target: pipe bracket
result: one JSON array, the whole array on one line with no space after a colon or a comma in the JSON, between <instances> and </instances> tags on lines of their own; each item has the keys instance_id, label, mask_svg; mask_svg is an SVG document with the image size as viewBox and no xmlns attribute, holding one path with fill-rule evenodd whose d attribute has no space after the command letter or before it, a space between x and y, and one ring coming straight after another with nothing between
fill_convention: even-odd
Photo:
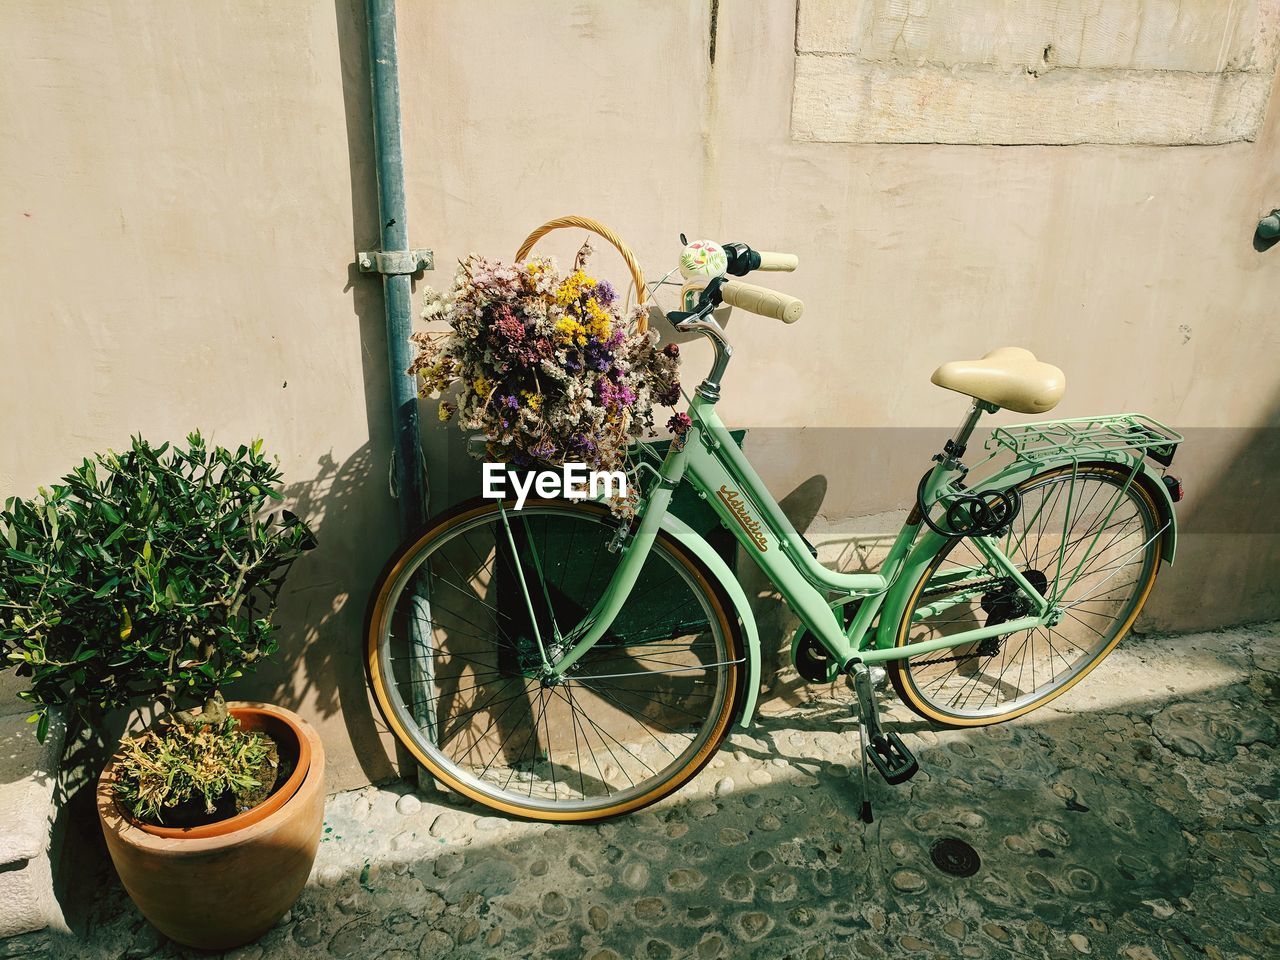
<instances>
[{"instance_id":1,"label":"pipe bracket","mask_svg":"<svg viewBox=\"0 0 1280 960\"><path fill-rule=\"evenodd\" d=\"M357 256L357 265L361 273L376 273L384 275L410 275L425 270L434 270L434 262L433 251L428 249L414 249L395 251L376 251L360 252Z\"/></svg>"}]
</instances>

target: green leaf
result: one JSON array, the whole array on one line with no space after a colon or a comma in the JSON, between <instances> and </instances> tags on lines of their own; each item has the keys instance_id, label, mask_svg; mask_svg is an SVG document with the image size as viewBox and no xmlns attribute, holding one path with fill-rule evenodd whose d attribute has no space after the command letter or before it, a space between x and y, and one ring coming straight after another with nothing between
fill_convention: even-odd
<instances>
[{"instance_id":1,"label":"green leaf","mask_svg":"<svg viewBox=\"0 0 1280 960\"><path fill-rule=\"evenodd\" d=\"M94 599L100 599L106 596L114 590L120 581L120 577L113 577L103 584L93 595Z\"/></svg>"},{"instance_id":2,"label":"green leaf","mask_svg":"<svg viewBox=\"0 0 1280 960\"><path fill-rule=\"evenodd\" d=\"M39 498L10 498L0 516L0 623L0 661L30 681L24 696L39 711L65 705L91 723L104 711L176 694L201 699L227 679L244 675L275 650L271 618L280 583L302 551L307 534L301 521L285 522L261 511L266 501L280 501L280 473L258 439L242 447L210 447L194 434L190 445L153 446L136 436L120 454L107 452L82 460ZM177 649L194 656L181 667L172 666ZM240 611L230 617L228 603Z\"/></svg>"}]
</instances>

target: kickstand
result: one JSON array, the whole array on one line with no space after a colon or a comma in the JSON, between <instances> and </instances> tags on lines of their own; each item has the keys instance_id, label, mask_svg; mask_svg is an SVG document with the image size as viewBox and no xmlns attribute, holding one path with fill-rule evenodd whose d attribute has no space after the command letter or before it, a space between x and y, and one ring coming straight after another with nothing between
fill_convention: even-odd
<instances>
[{"instance_id":1,"label":"kickstand","mask_svg":"<svg viewBox=\"0 0 1280 960\"><path fill-rule=\"evenodd\" d=\"M859 756L863 790L862 819L868 823L872 822L867 764L871 763L888 784L893 785L908 781L918 770L918 762L897 733L883 730L879 720L872 674L864 663L855 661L848 669L856 696L859 721Z\"/></svg>"},{"instance_id":2,"label":"kickstand","mask_svg":"<svg viewBox=\"0 0 1280 960\"><path fill-rule=\"evenodd\" d=\"M865 823L870 824L874 821L870 799L870 781L868 775L868 763L866 747L869 741L864 722L860 718L858 724L858 738L859 746L858 753L860 761L862 804L861 802L860 819Z\"/></svg>"}]
</instances>

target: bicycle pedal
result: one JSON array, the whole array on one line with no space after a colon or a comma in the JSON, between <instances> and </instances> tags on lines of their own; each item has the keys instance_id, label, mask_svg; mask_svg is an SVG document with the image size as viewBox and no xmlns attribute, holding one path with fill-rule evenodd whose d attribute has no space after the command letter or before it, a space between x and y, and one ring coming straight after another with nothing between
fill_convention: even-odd
<instances>
[{"instance_id":1,"label":"bicycle pedal","mask_svg":"<svg viewBox=\"0 0 1280 960\"><path fill-rule=\"evenodd\" d=\"M915 756L905 745L898 734L893 731L876 735L864 748L866 754L886 782L892 785L900 784L907 781L919 771L919 765Z\"/></svg>"}]
</instances>

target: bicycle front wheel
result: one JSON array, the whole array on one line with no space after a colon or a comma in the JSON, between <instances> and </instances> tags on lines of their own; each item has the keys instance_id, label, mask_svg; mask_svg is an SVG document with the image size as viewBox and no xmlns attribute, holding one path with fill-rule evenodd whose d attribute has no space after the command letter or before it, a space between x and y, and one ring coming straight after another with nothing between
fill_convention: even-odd
<instances>
[{"instance_id":1,"label":"bicycle front wheel","mask_svg":"<svg viewBox=\"0 0 1280 960\"><path fill-rule=\"evenodd\" d=\"M739 625L703 563L667 534L659 534L627 604L607 634L559 681L543 680L543 656L553 662L603 594L622 556L608 549L620 525L601 504L529 500L519 512L509 503L471 501L430 522L427 531L392 558L375 591L368 618L367 659L370 681L385 719L400 741L442 785L502 813L555 822L599 820L640 809L680 788L711 758L731 725L743 686L744 653Z\"/></svg>"},{"instance_id":2,"label":"bicycle front wheel","mask_svg":"<svg viewBox=\"0 0 1280 960\"><path fill-rule=\"evenodd\" d=\"M1158 510L1148 491L1123 467L1105 463L1051 469L1018 485L1023 506L1000 543L1002 552L1017 565L1024 577L1063 612L1058 623L890 662L888 672L900 697L919 715L946 726L980 726L1012 719L1050 702L1089 673L1127 633L1150 593L1158 571L1163 531ZM1015 620L1031 613L1031 602L964 537L946 541L917 584L899 626L896 646L901 647Z\"/></svg>"}]
</instances>

